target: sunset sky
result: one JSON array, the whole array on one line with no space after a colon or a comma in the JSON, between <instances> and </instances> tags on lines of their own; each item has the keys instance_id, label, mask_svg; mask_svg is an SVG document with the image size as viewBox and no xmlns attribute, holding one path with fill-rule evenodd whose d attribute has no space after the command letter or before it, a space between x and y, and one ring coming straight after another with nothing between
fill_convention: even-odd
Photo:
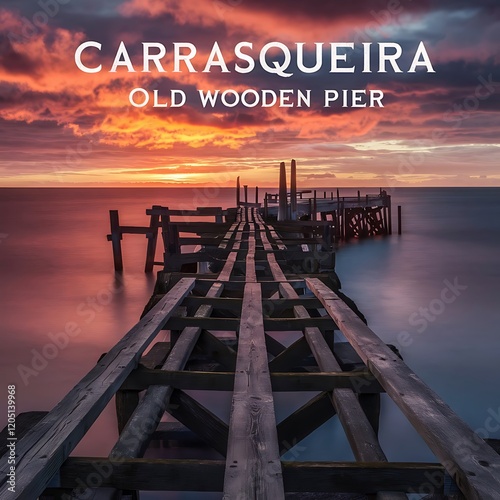
<instances>
[{"instance_id":1,"label":"sunset sky","mask_svg":"<svg viewBox=\"0 0 500 500\"><path fill-rule=\"evenodd\" d=\"M500 186L500 5L498 0L469 1L361 0L351 2L276 0L109 0L0 0L0 181L2 186L22 186L233 185L237 174L248 185L276 186L279 161L297 159L300 187L385 186ZM316 74L303 74L292 63L293 77L285 78L264 72L259 65L250 74L235 73L234 45L242 41L252 42L257 59L260 47L273 40L289 45L295 55L295 42L305 42L310 66L314 63L314 42L325 42L325 55L331 42L371 42L375 55L377 42L397 42L403 48L402 73L386 72L361 73L363 50L349 51L347 63L358 68L354 73L329 73L329 62ZM196 90L231 89L311 89L311 108L246 107L203 109ZM323 108L324 89L381 89L384 93L384 108ZM135 87L158 91L164 101L172 88L185 90L188 102L180 108L134 108L129 102L129 92ZM167 72L142 73L142 42L160 42L168 49L163 63ZM199 72L172 72L173 42L192 42L199 51L193 62ZM85 58L89 65L103 64L101 73L85 74L75 66L74 54L78 46L89 39L102 43L102 52L88 50ZM424 41L435 72L406 73L419 42ZM225 73L214 67L210 73L201 72L214 42L218 42L231 72ZM116 73L109 72L120 41L124 41L137 71L133 74L120 67Z\"/></svg>"}]
</instances>

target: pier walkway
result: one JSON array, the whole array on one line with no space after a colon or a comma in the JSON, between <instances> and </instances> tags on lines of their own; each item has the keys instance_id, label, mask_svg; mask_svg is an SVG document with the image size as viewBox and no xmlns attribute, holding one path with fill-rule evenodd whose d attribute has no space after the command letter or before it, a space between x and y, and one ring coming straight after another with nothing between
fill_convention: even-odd
<instances>
[{"instance_id":1,"label":"pier walkway","mask_svg":"<svg viewBox=\"0 0 500 500\"><path fill-rule=\"evenodd\" d=\"M290 495L352 493L382 500L400 500L410 492L433 494L432 499L498 499L500 492L500 457L409 369L396 351L384 344L340 294L333 270L335 261L329 221L294 221L265 223L257 207L238 207L232 221L182 223L180 230L170 221L168 209L158 209L165 251L164 271L160 273L154 294L142 318L50 412L40 414L40 420L17 442L16 493L8 492L6 460L2 459L0 499L91 498L86 486L111 498L138 498L138 491L219 491L224 499L281 499ZM387 393L436 455L439 463L396 463L388 460L378 439L380 393ZM330 418L338 418L356 460L351 462L318 462L282 460L283 455ZM69 457L74 448L115 394L120 435L108 457ZM161 420L166 411L179 422L177 434L192 433L218 453L218 459L143 458L149 446L172 437L172 426ZM228 421L219 418L188 392L193 391L230 391L232 403ZM313 393L309 401L281 421L276 420L274 394L287 391ZM189 230L201 236L202 252L180 254L181 234ZM186 263L210 261L211 272L185 272ZM300 332L299 339L287 346L281 341L283 332ZM170 330L170 342L154 342L160 330ZM340 330L349 343L333 343L333 331Z\"/></svg>"}]
</instances>

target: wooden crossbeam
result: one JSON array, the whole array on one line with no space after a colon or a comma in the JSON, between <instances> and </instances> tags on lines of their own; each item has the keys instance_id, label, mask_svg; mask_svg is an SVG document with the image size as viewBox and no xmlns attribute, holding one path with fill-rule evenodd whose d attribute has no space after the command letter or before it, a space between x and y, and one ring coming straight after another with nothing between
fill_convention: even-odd
<instances>
[{"instance_id":1,"label":"wooden crossbeam","mask_svg":"<svg viewBox=\"0 0 500 500\"><path fill-rule=\"evenodd\" d=\"M316 279L306 279L308 286L320 300L331 317L337 321L341 330L370 370L443 464L467 498L473 500L496 498L500 489L500 457L480 438L425 384L410 369L369 327L365 325L335 293L320 281Z\"/></svg>"},{"instance_id":2,"label":"wooden crossbeam","mask_svg":"<svg viewBox=\"0 0 500 500\"><path fill-rule=\"evenodd\" d=\"M301 363L305 358L311 354L310 349L304 337L301 337L294 342L281 353L269 362L270 371L274 372L285 371L290 370Z\"/></svg>"},{"instance_id":3,"label":"wooden crossbeam","mask_svg":"<svg viewBox=\"0 0 500 500\"><path fill-rule=\"evenodd\" d=\"M335 410L332 405L330 397L327 392L323 392L313 398L278 424L277 429L281 456L289 451L302 440L331 418L336 414ZM298 453L295 458L301 458Z\"/></svg>"},{"instance_id":4,"label":"wooden crossbeam","mask_svg":"<svg viewBox=\"0 0 500 500\"><path fill-rule=\"evenodd\" d=\"M363 394L379 393L383 390L370 372L340 372L328 373L318 372L304 372L298 373L288 372L274 373L270 374L273 391L281 392L308 391L330 391L336 388L351 388ZM194 371L175 371L155 370L143 368L139 368L131 373L126 382L122 385L123 389L131 391L142 391L153 385L169 385L175 388L186 390L201 390L232 391L234 383L234 372Z\"/></svg>"},{"instance_id":5,"label":"wooden crossbeam","mask_svg":"<svg viewBox=\"0 0 500 500\"><path fill-rule=\"evenodd\" d=\"M183 279L174 286L157 305L136 324L61 401L33 430L17 443L16 453L17 459L16 470L17 474L16 493L20 498L35 498L42 493L50 480L94 421L105 407L136 365L142 353L168 320L173 311L194 286L194 279ZM0 484L0 498L6 498L11 494L7 490L7 460L2 460Z\"/></svg>"},{"instance_id":6,"label":"wooden crossbeam","mask_svg":"<svg viewBox=\"0 0 500 500\"><path fill-rule=\"evenodd\" d=\"M230 421L229 439L224 480L224 499L272 498L277 500L284 499L284 493L271 383L267 359L262 312L262 298L260 285L256 283L247 283L245 287L240 328L236 370Z\"/></svg>"},{"instance_id":7,"label":"wooden crossbeam","mask_svg":"<svg viewBox=\"0 0 500 500\"><path fill-rule=\"evenodd\" d=\"M219 363L229 370L234 371L236 364L236 353L233 349L222 342L216 337L206 330L203 330L200 336L196 347L199 348L204 352L209 355L212 360Z\"/></svg>"},{"instance_id":8,"label":"wooden crossbeam","mask_svg":"<svg viewBox=\"0 0 500 500\"><path fill-rule=\"evenodd\" d=\"M222 491L225 468L225 462L221 460L173 459L126 459L115 461L97 458L76 458L70 457L63 465L60 472L60 486L68 489L81 488L81 479L100 471L104 472L100 475L101 486L130 490L157 491L183 491L218 492ZM434 479L436 493L443 492L445 470L440 464L426 463L375 463L282 461L282 467L285 491L291 492L355 493L368 494L382 490L395 491L418 492L422 485L429 483L429 478Z\"/></svg>"},{"instance_id":9,"label":"wooden crossbeam","mask_svg":"<svg viewBox=\"0 0 500 500\"><path fill-rule=\"evenodd\" d=\"M226 452L228 445L228 428L227 424L193 398L184 392L176 389L171 396L170 403L167 409L169 413L197 435L210 446L220 453L222 456L226 456Z\"/></svg>"}]
</instances>

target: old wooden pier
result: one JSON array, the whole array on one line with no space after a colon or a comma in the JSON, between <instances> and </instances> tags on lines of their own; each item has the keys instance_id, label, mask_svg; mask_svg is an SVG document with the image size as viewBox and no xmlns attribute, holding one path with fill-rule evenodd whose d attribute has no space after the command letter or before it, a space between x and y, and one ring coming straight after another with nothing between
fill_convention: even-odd
<instances>
[{"instance_id":1,"label":"old wooden pier","mask_svg":"<svg viewBox=\"0 0 500 500\"><path fill-rule=\"evenodd\" d=\"M17 443L16 493L8 492L6 460L2 461L1 499L91 498L90 488L102 498L137 498L140 490L219 492L224 499L256 499L305 498L336 498L335 494L354 494L355 498L402 499L410 492L423 492L435 499L498 499L500 490L500 457L488 444L475 434L366 324L352 302L341 294L334 270L334 220L265 221L259 207L242 201L239 207L218 214L215 222L173 222L170 209L155 206L151 212L160 226L164 251L163 270L159 273L155 291L142 318L51 411L22 417L31 427ZM378 439L380 393L387 393L436 455L437 463L389 462ZM286 461L282 456L331 417L339 420L356 461L326 462ZM69 454L115 395L119 436L108 457L74 457ZM180 446L193 436L213 451L213 459L145 458L148 449L176 440ZM229 418L220 419L187 391L226 391L232 400ZM278 423L275 414L274 394L286 391L313 393L309 401ZM195 243L195 237L185 233L195 233L202 251L180 253L181 246ZM301 332L292 344L283 343L285 332ZM162 329L170 332L169 342L154 341ZM334 342L334 331L340 330L348 342ZM161 420L167 413L179 423ZM193 269L187 267L206 262L211 264Z\"/></svg>"}]
</instances>

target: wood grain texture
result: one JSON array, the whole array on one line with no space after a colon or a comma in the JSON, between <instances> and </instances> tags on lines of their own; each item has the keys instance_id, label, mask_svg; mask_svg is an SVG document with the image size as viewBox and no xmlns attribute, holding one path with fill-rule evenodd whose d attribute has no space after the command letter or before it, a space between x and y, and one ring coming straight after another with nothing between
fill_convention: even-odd
<instances>
[{"instance_id":1,"label":"wood grain texture","mask_svg":"<svg viewBox=\"0 0 500 500\"><path fill-rule=\"evenodd\" d=\"M225 464L223 460L155 459L126 459L115 462L106 459L90 458L69 458L61 467L61 487L73 488L79 485L78 478L86 476L98 470L113 472L102 476L102 486L120 488L131 490L138 489L146 491L166 490L171 491L222 491L225 468ZM370 493L383 489L390 491L406 491L417 490L432 477L439 483L443 484L444 469L441 465L428 463L364 463L342 462L289 462L282 462L285 491L289 492ZM273 497L261 497L268 499L273 500Z\"/></svg>"},{"instance_id":2,"label":"wood grain texture","mask_svg":"<svg viewBox=\"0 0 500 500\"><path fill-rule=\"evenodd\" d=\"M245 286L239 335L239 341L230 422L229 439L224 480L224 500L270 499L284 499L283 483L272 392L265 342L262 312L262 298L260 284L248 282Z\"/></svg>"}]
</instances>

